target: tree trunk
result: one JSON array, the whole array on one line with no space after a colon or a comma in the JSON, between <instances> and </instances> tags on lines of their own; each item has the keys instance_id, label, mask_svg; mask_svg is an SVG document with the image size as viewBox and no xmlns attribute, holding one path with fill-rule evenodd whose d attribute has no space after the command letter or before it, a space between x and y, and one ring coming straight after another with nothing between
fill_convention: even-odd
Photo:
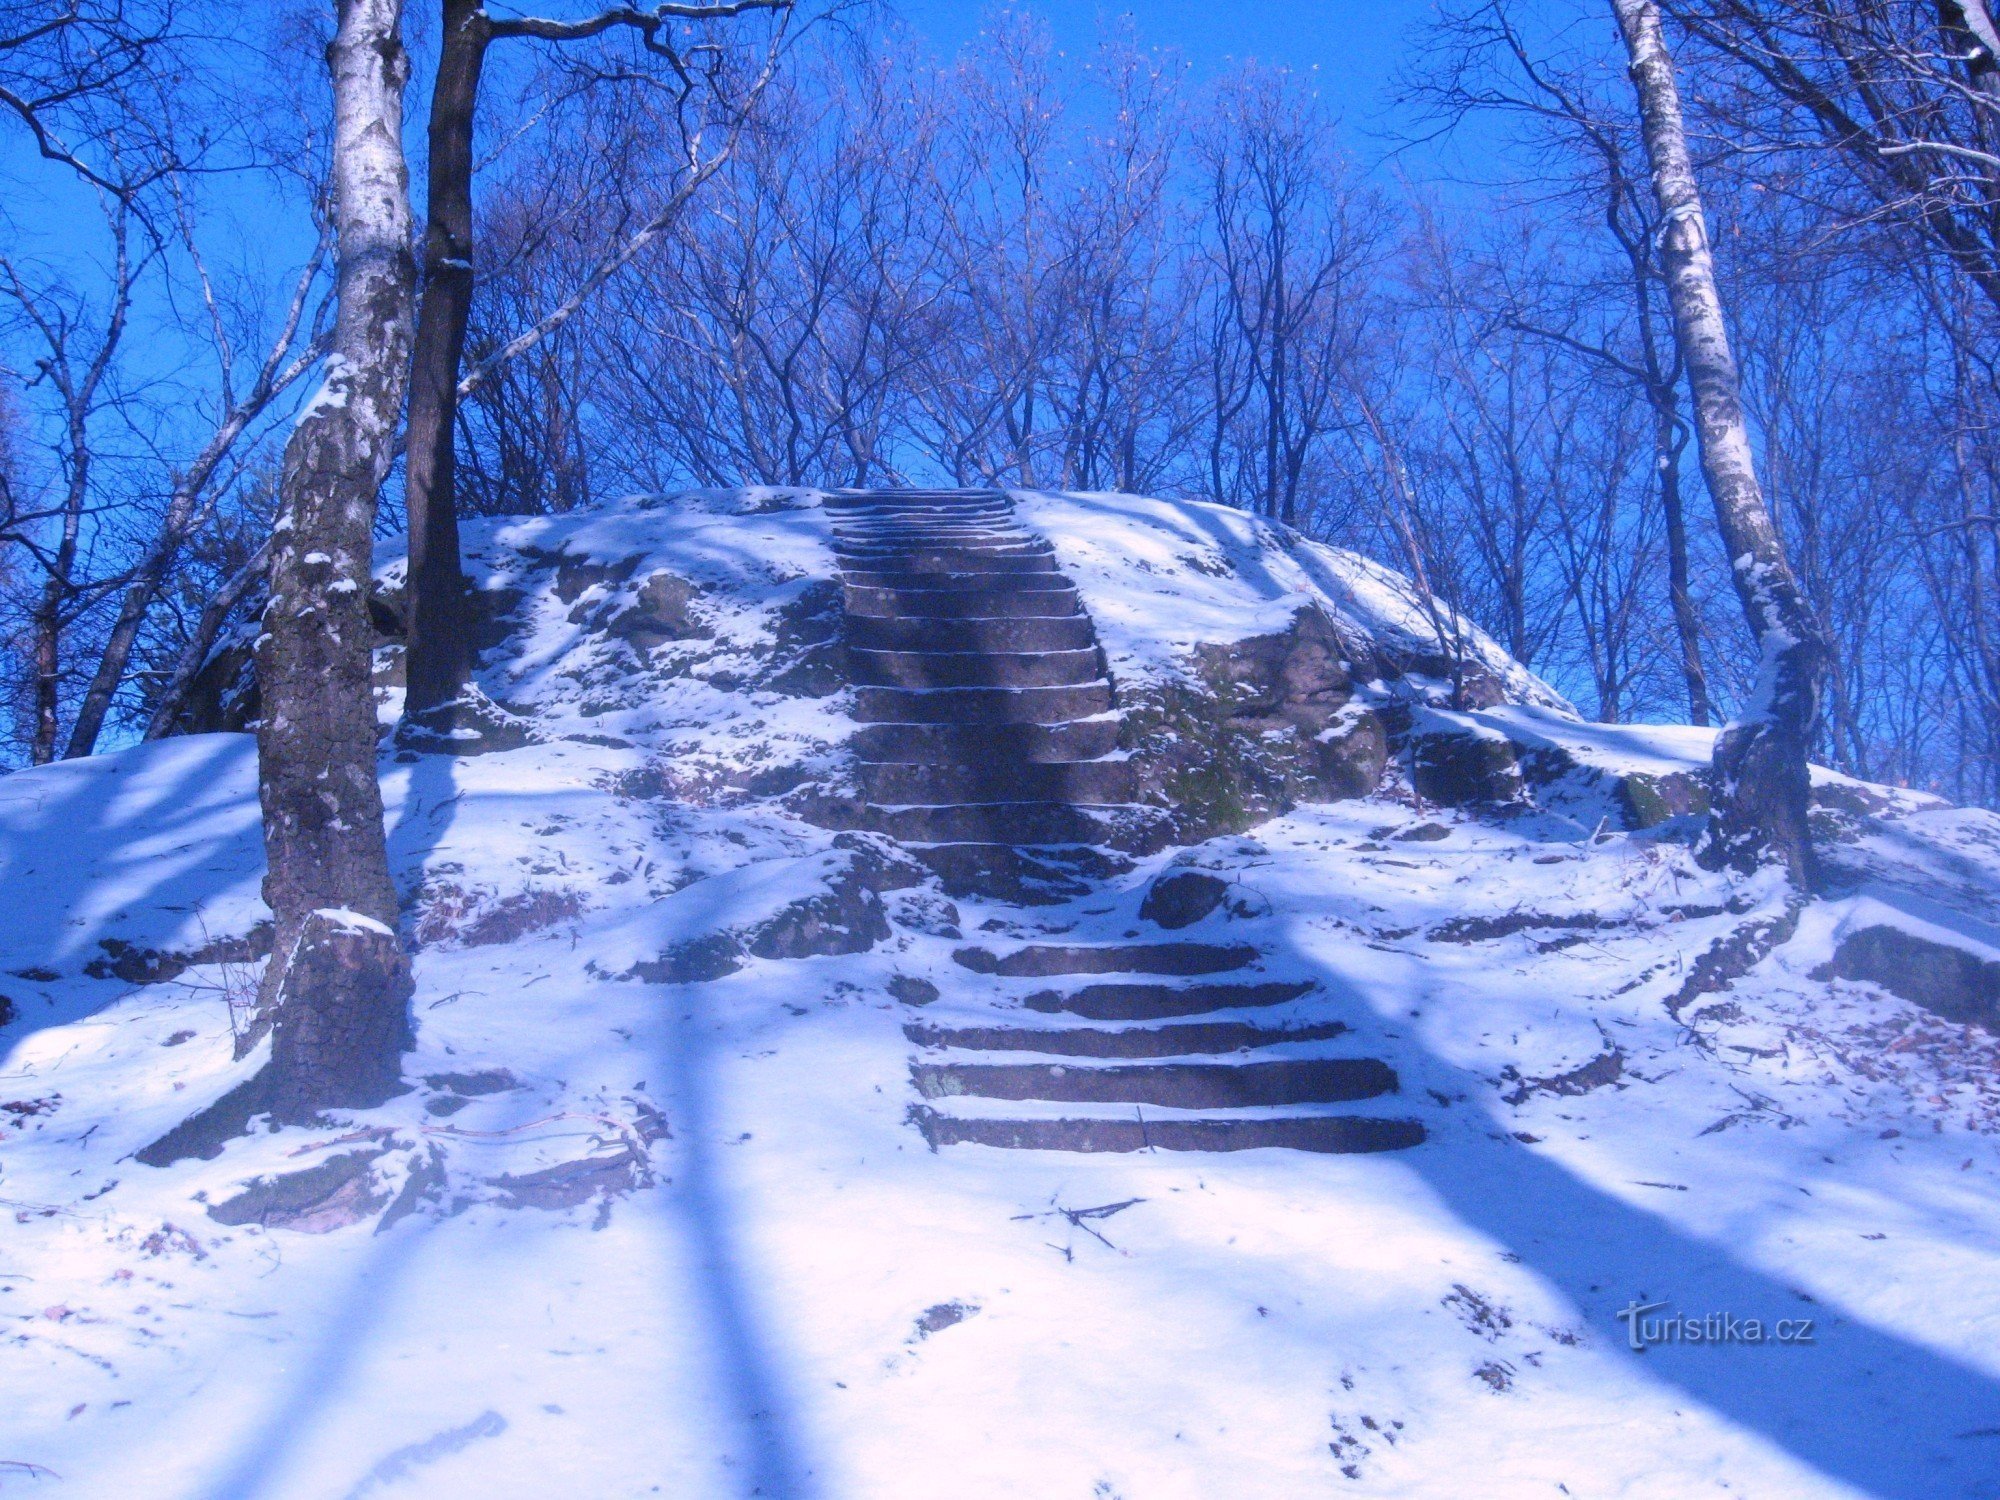
<instances>
[{"instance_id":1,"label":"tree trunk","mask_svg":"<svg viewBox=\"0 0 2000 1500\"><path fill-rule=\"evenodd\" d=\"M455 700L468 678L471 662L455 504L454 432L458 382L473 291L473 131L480 80L492 26L480 0L443 0L443 36L428 125L428 223L408 417L405 491L409 525L407 678L405 716L411 718Z\"/></svg>"},{"instance_id":2,"label":"tree trunk","mask_svg":"<svg viewBox=\"0 0 2000 1500\"><path fill-rule=\"evenodd\" d=\"M1655 0L1611 0L1627 50L1662 221L1659 242L1676 328L1689 376L1701 463L1744 613L1761 652L1761 667L1753 698L1720 735L1714 753L1717 805L1708 857L1744 866L1767 854L1779 857L1802 886L1812 883L1808 758L1828 652L1801 595L1755 473L1735 362L1728 339L1675 80Z\"/></svg>"},{"instance_id":3,"label":"tree trunk","mask_svg":"<svg viewBox=\"0 0 2000 1500\"><path fill-rule=\"evenodd\" d=\"M286 444L263 633L258 642L260 792L268 868L263 891L275 917L274 947L259 999L274 1040L261 1103L279 1121L308 1120L324 1107L370 1107L396 1092L408 1026L409 967L394 934L397 898L389 874L378 780L368 604L376 497L392 460L410 360L415 283L407 173L401 142L402 95L409 64L400 40L401 0L338 0L338 33L328 53L335 105L333 164L338 313L323 383Z\"/></svg>"},{"instance_id":4,"label":"tree trunk","mask_svg":"<svg viewBox=\"0 0 2000 1500\"><path fill-rule=\"evenodd\" d=\"M34 637L33 661L34 667L33 723L30 752L32 764L43 765L53 761L57 737L60 672L60 608L66 591L61 577L53 574L45 584L33 615Z\"/></svg>"},{"instance_id":5,"label":"tree trunk","mask_svg":"<svg viewBox=\"0 0 2000 1500\"><path fill-rule=\"evenodd\" d=\"M171 730L195 675L200 671L230 614L265 574L272 545L268 538L247 563L211 597L152 709L143 737L147 742L164 737Z\"/></svg>"},{"instance_id":6,"label":"tree trunk","mask_svg":"<svg viewBox=\"0 0 2000 1500\"><path fill-rule=\"evenodd\" d=\"M1667 542L1670 600L1691 724L1705 727L1711 722L1712 709L1701 651L1701 626L1689 587L1689 566L1687 538L1680 479L1680 457L1686 434L1670 404L1663 404L1657 418L1657 466ZM1673 402L1669 391L1663 403Z\"/></svg>"}]
</instances>

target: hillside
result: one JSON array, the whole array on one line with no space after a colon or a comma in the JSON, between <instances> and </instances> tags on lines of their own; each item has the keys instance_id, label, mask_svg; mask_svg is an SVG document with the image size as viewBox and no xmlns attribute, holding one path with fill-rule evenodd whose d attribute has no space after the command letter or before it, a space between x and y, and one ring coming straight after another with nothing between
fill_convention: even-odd
<instances>
[{"instance_id":1,"label":"hillside","mask_svg":"<svg viewBox=\"0 0 2000 1500\"><path fill-rule=\"evenodd\" d=\"M376 1110L153 1167L134 1157L258 1065L237 1052L264 934L255 763L240 642L217 657L186 735L0 779L1 1198L13 1217L0 1285L9 1407L0 1420L0 1487L83 1497L969 1496L1993 1496L2000 1479L2000 818L1821 772L1815 788L1835 892L1801 907L1777 876L1706 872L1692 858L1707 731L1593 724L1474 630L1454 663L1415 590L1382 567L1218 507L1107 495L940 498L959 541L1073 585L1077 624L1020 633L1001 612L935 604L959 682L908 681L907 618L869 598L929 593L906 505L750 489L468 526L484 649L477 711L398 739L400 559L383 550L375 603L389 841L417 966L409 1093ZM1812 1325L1798 1340L1629 1346L1620 1308ZM938 769L889 745L915 722L934 740L980 724L979 759ZM982 717L985 692L1049 696L1029 726Z\"/></svg>"}]
</instances>

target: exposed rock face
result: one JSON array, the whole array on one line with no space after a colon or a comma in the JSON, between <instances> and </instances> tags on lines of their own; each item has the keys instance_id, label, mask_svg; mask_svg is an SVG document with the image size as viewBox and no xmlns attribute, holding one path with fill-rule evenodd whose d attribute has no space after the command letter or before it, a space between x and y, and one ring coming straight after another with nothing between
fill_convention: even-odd
<instances>
[{"instance_id":1,"label":"exposed rock face","mask_svg":"<svg viewBox=\"0 0 2000 1500\"><path fill-rule=\"evenodd\" d=\"M841 750L838 731L813 728L810 716L790 716L805 732L778 737L765 729L759 695L826 700L853 691L858 717L906 683L916 652L986 652L987 666L1004 658L1023 688L1095 650L1089 675L1102 683L1108 706L1076 693L1074 729L1034 731L1050 743L1031 750L1033 761L1105 761L1062 775L1036 770L1029 795L1078 810L1008 829L1065 860L1119 859L1242 829L1301 804L1370 795L1400 759L1423 796L1443 804L1519 800L1542 767L1491 736L1473 744L1425 722L1441 685L1456 676L1468 704L1560 700L1500 656L1453 663L1426 642L1419 616L1390 620L1406 583L1355 558L1341 565L1350 584L1372 589L1367 607L1341 595L1338 580L1315 582L1283 572L1293 551L1317 579L1332 553L1250 527L1261 539L1249 554L1201 560L1253 604L1260 583L1278 602L1255 604L1262 632L1225 644L1199 639L1124 672L1091 644L1091 617L876 620L869 639L847 640L850 605L836 577L818 577L812 496L787 497L784 547L770 551L758 508L681 496L639 502L598 516L486 523L469 533L467 600L480 650L479 685L421 720L397 725L397 747L405 753L484 754L565 738L624 748L638 734L657 733L665 697L676 695L676 725L699 725L726 708L732 745L696 746L678 737L618 790L700 803L783 796L792 813L826 827L871 830L917 844L937 843L940 862L967 843L997 836L957 803L1010 800L1021 790L970 769L952 786L856 784L851 761L885 760L874 728ZM255 720L247 644L225 646L204 670L181 729L241 728ZM399 704L405 608L400 563L385 564L369 599L376 634L376 690L386 718ZM1632 785L1626 820L1635 827L1693 806L1692 790ZM1090 516L1050 517L1044 539L1023 534L1000 561L1018 569ZM1021 863L1021 885L1070 890L1087 873L1047 869L1049 854ZM1163 575L1158 601L1189 597L1187 580ZM938 561L911 554L920 575ZM1203 621L1235 618L1233 603Z\"/></svg>"},{"instance_id":2,"label":"exposed rock face","mask_svg":"<svg viewBox=\"0 0 2000 1500\"><path fill-rule=\"evenodd\" d=\"M1421 798L1447 807L1519 801L1525 788L1516 746L1500 735L1471 733L1454 727L1436 727L1437 717L1426 710L1417 710L1410 730L1400 741L1410 782Z\"/></svg>"},{"instance_id":3,"label":"exposed rock face","mask_svg":"<svg viewBox=\"0 0 2000 1500\"><path fill-rule=\"evenodd\" d=\"M1987 961L1975 953L1887 925L1872 925L1856 931L1841 942L1831 963L1814 975L1869 981L1950 1021L1981 1026L2000 1032L2000 962Z\"/></svg>"},{"instance_id":4,"label":"exposed rock face","mask_svg":"<svg viewBox=\"0 0 2000 1500\"><path fill-rule=\"evenodd\" d=\"M344 1153L297 1172L256 1179L241 1194L206 1209L211 1220L230 1226L253 1224L268 1228L284 1228L303 1233L325 1233L367 1218L389 1201L374 1182L371 1167L384 1151L379 1148Z\"/></svg>"},{"instance_id":5,"label":"exposed rock face","mask_svg":"<svg viewBox=\"0 0 2000 1500\"><path fill-rule=\"evenodd\" d=\"M892 934L881 893L920 885L929 876L926 870L881 837L843 833L836 842L845 857L821 890L787 903L744 926L713 932L677 942L657 959L637 963L623 976L651 983L685 983L719 979L742 968L749 958L790 959L865 951Z\"/></svg>"},{"instance_id":6,"label":"exposed rock face","mask_svg":"<svg viewBox=\"0 0 2000 1500\"><path fill-rule=\"evenodd\" d=\"M1239 831L1302 803L1366 795L1379 785L1389 755L1387 730L1376 711L1356 701L1352 650L1322 611L1310 607L1299 610L1289 631L1196 651L1192 680L1121 693L1120 745L1136 764L1140 800L1168 809L1178 842L1193 843L1218 833Z\"/></svg>"},{"instance_id":7,"label":"exposed rock face","mask_svg":"<svg viewBox=\"0 0 2000 1500\"><path fill-rule=\"evenodd\" d=\"M168 952L138 947L120 938L100 939L101 954L84 965L84 973L97 978L116 978L137 986L171 981L190 968L213 964L249 964L270 954L273 928L269 922L260 922L246 935L217 939L189 952Z\"/></svg>"}]
</instances>

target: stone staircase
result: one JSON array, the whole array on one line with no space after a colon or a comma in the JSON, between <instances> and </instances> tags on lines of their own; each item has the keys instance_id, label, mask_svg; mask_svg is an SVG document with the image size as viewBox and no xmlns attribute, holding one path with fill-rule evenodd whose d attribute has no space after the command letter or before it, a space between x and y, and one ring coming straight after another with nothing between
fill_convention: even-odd
<instances>
[{"instance_id":1,"label":"stone staircase","mask_svg":"<svg viewBox=\"0 0 2000 1500\"><path fill-rule=\"evenodd\" d=\"M1281 1147L1321 1152L1381 1151L1422 1142L1421 1122L1353 1113L1352 1104L1397 1092L1397 1075L1381 1060L1350 1055L1351 1027L1326 1017L1320 987L1256 944L1240 941L1132 941L1140 930L1105 884L1168 841L1163 815L1133 801L1132 767L1117 754L1118 715L1092 623L1045 541L1020 527L1005 494L988 491L854 491L828 497L845 584L847 643L862 728L853 741L874 823L932 868L953 897L999 903L985 930L1019 933L1022 924L996 912L1096 898L1062 934L1070 941L956 948L947 991L924 980L898 990L926 1013L904 1029L920 1050L911 1073L923 1102L912 1115L932 1147L956 1143L1087 1152ZM1187 926L1212 916L1223 898L1212 877L1178 875L1198 899L1154 926Z\"/></svg>"},{"instance_id":2,"label":"stone staircase","mask_svg":"<svg viewBox=\"0 0 2000 1500\"><path fill-rule=\"evenodd\" d=\"M1029 902L1072 898L1167 841L1164 816L1132 802L1131 766L1116 753L1118 721L1095 631L1073 585L1060 574L1048 544L1019 526L1005 494L983 491L874 491L830 495L837 551L844 572L847 644L861 730L853 742L876 824L935 870L950 895L991 894Z\"/></svg>"}]
</instances>

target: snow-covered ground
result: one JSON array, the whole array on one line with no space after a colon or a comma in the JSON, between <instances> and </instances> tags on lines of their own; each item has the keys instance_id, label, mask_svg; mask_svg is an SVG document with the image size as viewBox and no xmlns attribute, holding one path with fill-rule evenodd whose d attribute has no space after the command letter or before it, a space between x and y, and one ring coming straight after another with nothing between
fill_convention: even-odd
<instances>
[{"instance_id":1,"label":"snow-covered ground","mask_svg":"<svg viewBox=\"0 0 2000 1500\"><path fill-rule=\"evenodd\" d=\"M664 795L654 756L686 737L721 762L759 716L813 755L842 699L778 698L730 678L570 721L581 638L545 654L548 724L591 734L472 757L384 758L391 846L418 948L412 1092L365 1117L238 1139L214 1159L147 1168L131 1155L258 1064L232 1060L232 1026L256 972L235 947L261 917L253 746L246 736L193 736L0 779L0 991L19 1013L0 1035L0 1492L152 1500L348 1500L352 1497L1097 1497L1492 1496L1995 1497L2000 1482L2000 1037L1943 1022L1869 985L1812 979L1845 925L1895 911L1991 946L2000 887L2000 819L1903 797L1841 849L1858 894L1808 908L1795 935L1725 993L1688 985L1713 943L1784 913L1779 884L1699 871L1675 829L1603 834L1551 812L1485 820L1418 807L1397 787L1159 857L1071 906L990 909L913 890L886 897L895 932L865 953L747 963L711 982L655 985L615 976L671 940L730 925L824 879L836 838L752 794ZM1390 1061L1430 1140L1403 1153L1075 1156L926 1145L911 1125L906 1021L947 1019L980 978L951 962L956 937L1132 933L1145 882L1173 861L1225 873L1248 897L1183 934L1260 943L1270 967L1323 984L1290 1014L1350 1023L1358 1052ZM1593 764L1661 773L1706 753L1699 734L1583 726L1551 707L1533 721ZM1661 1317L1759 1319L1767 1341L1630 1348L1620 1308ZM348 1186L262 1226L242 1206L246 1184L321 1167ZM770 514L768 601L814 568L808 511ZM944 994L920 1012L890 997L894 977L929 978ZM148 951L231 955L167 977ZM719 623L701 670L728 656Z\"/></svg>"}]
</instances>

